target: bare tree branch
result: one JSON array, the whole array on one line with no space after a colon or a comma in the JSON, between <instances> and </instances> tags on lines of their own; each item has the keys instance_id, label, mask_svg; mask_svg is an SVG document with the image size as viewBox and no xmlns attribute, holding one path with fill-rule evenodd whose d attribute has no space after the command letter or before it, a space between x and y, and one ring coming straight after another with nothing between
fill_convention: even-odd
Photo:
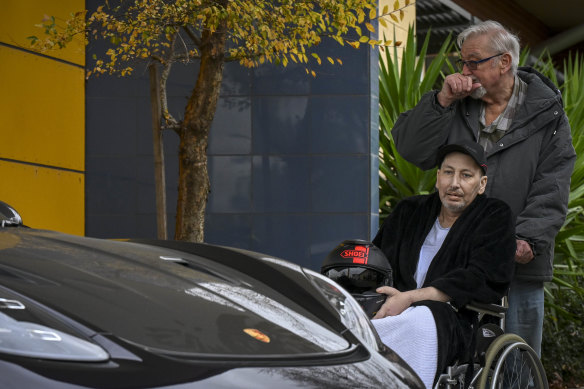
<instances>
[{"instance_id":1,"label":"bare tree branch","mask_svg":"<svg viewBox=\"0 0 584 389\"><path fill-rule=\"evenodd\" d=\"M196 59L200 59L202 57L199 55L188 55L178 54L180 55L176 55L172 58L175 60L181 61L185 60L191 61Z\"/></svg>"},{"instance_id":2,"label":"bare tree branch","mask_svg":"<svg viewBox=\"0 0 584 389\"><path fill-rule=\"evenodd\" d=\"M163 58L157 55L153 54L151 56L152 59L157 61L161 64L164 65L166 62Z\"/></svg>"},{"instance_id":3,"label":"bare tree branch","mask_svg":"<svg viewBox=\"0 0 584 389\"><path fill-rule=\"evenodd\" d=\"M174 61L174 57L175 43L177 38L178 32L175 32L172 37L168 55L168 58L162 62L162 70L160 78L160 88L161 110L162 115L165 121L164 128L174 129L178 134L177 127L180 128L177 121L171 114L168 108L167 87L167 81L170 73L171 67Z\"/></svg>"},{"instance_id":4,"label":"bare tree branch","mask_svg":"<svg viewBox=\"0 0 584 389\"><path fill-rule=\"evenodd\" d=\"M185 57L186 61L190 61L189 54L189 50L186 43L182 37L179 30L174 35L173 41L172 43L173 47L177 36L179 38L183 46L185 55L181 55L181 57ZM178 57L179 56L173 55L173 59L177 59ZM173 48L172 47L174 53L174 46Z\"/></svg>"},{"instance_id":5,"label":"bare tree branch","mask_svg":"<svg viewBox=\"0 0 584 389\"><path fill-rule=\"evenodd\" d=\"M183 26L183 29L196 46L200 49L201 43L201 41L197 36L191 29L190 26Z\"/></svg>"},{"instance_id":6,"label":"bare tree branch","mask_svg":"<svg viewBox=\"0 0 584 389\"><path fill-rule=\"evenodd\" d=\"M178 134L178 129L180 129L180 126L177 120L173 117L168 108L167 89L167 82L170 71L173 62L168 62L163 65L160 81L160 89L161 109L162 115L165 121L165 128L174 129Z\"/></svg>"}]
</instances>

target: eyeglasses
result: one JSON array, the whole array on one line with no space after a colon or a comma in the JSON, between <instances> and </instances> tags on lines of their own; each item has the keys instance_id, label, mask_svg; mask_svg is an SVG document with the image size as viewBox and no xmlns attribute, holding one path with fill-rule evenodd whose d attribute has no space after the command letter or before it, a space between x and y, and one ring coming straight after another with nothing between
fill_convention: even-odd
<instances>
[{"instance_id":1,"label":"eyeglasses","mask_svg":"<svg viewBox=\"0 0 584 389\"><path fill-rule=\"evenodd\" d=\"M470 70L475 70L477 69L479 64L482 63L489 61L491 59L502 55L506 53L503 52L498 54L497 54L487 58L482 59L477 61L471 60L465 61L459 58L456 62L457 66L462 71L465 64Z\"/></svg>"}]
</instances>

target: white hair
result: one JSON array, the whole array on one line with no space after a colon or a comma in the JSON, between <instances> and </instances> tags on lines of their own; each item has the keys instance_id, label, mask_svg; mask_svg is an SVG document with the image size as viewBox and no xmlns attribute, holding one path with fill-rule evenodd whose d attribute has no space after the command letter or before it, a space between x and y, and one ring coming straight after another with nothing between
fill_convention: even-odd
<instances>
[{"instance_id":1,"label":"white hair","mask_svg":"<svg viewBox=\"0 0 584 389\"><path fill-rule=\"evenodd\" d=\"M509 53L512 59L511 66L511 71L514 76L516 74L519 62L520 50L519 38L514 34L510 32L498 22L489 20L471 26L467 28L458 35L457 40L457 45L461 48L464 41L470 37L486 35L490 35L490 49L495 53L501 53L505 52Z\"/></svg>"}]
</instances>

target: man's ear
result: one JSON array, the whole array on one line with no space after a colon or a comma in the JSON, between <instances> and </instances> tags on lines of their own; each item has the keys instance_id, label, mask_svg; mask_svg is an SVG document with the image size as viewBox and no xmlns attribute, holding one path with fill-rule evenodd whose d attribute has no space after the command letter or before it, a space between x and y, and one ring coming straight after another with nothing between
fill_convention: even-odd
<instances>
[{"instance_id":1,"label":"man's ear","mask_svg":"<svg viewBox=\"0 0 584 389\"><path fill-rule=\"evenodd\" d=\"M507 72L511 67L512 59L510 54L508 53L504 53L500 58L499 65L502 72L503 73Z\"/></svg>"},{"instance_id":2,"label":"man's ear","mask_svg":"<svg viewBox=\"0 0 584 389\"><path fill-rule=\"evenodd\" d=\"M482 194L485 192L487 181L488 179L486 175L485 175L480 178L479 187L479 189L478 194Z\"/></svg>"},{"instance_id":3,"label":"man's ear","mask_svg":"<svg viewBox=\"0 0 584 389\"><path fill-rule=\"evenodd\" d=\"M435 189L438 189L438 182L440 171L440 169L437 169L436 174L436 178Z\"/></svg>"}]
</instances>

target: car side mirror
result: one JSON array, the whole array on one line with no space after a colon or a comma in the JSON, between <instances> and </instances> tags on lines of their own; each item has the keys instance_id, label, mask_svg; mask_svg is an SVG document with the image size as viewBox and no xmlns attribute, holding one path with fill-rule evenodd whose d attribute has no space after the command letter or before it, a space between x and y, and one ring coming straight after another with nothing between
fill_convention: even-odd
<instances>
[{"instance_id":1,"label":"car side mirror","mask_svg":"<svg viewBox=\"0 0 584 389\"><path fill-rule=\"evenodd\" d=\"M19 213L12 207L4 202L0 201L0 225L3 229L3 227L14 226L22 226L22 219Z\"/></svg>"}]
</instances>

